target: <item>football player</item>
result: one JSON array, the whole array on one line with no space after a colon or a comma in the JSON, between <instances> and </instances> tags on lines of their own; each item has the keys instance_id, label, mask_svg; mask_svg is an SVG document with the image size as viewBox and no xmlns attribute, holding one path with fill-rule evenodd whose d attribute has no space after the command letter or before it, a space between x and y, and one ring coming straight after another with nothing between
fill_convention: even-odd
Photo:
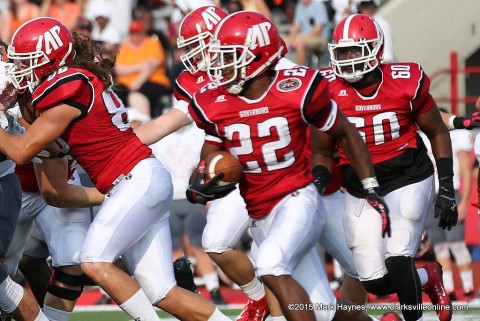
<instances>
[{"instance_id":1,"label":"football player","mask_svg":"<svg viewBox=\"0 0 480 321\"><path fill-rule=\"evenodd\" d=\"M233 192L223 199L216 200L210 203L207 215L207 224L203 232L202 245L212 260L221 268L223 272L245 292L249 299L247 304L237 320L264 320L269 314L264 287L255 275L253 265L245 253L235 248L248 228L248 219L245 208L245 203L238 192ZM195 93L211 81L206 71L206 64L210 39L217 25L228 14L218 7L212 6L205 6L197 9L185 16L179 28L178 47L187 49L181 59L186 68L175 81L173 104L173 108L154 120L138 128L135 133L145 144L150 145L181 128L192 123L188 110L188 104Z\"/></svg>"},{"instance_id":2,"label":"football player","mask_svg":"<svg viewBox=\"0 0 480 321\"><path fill-rule=\"evenodd\" d=\"M24 291L23 287L13 281L8 275L4 262L5 256L12 241L21 206L21 189L19 180L15 172L15 163L0 152L0 263L0 318L6 318L4 312L12 316L17 320L22 321L31 321L35 320L40 321L47 321L47 318L40 309L38 305L28 291ZM5 109L11 107L11 100L5 101L3 99L13 96L5 92L8 88L8 82L5 73L7 67L6 64L8 60L6 53L7 44L0 40L0 68L1 94L0 127L13 133L17 131L14 129L19 127L14 114Z\"/></svg>"},{"instance_id":3,"label":"football player","mask_svg":"<svg viewBox=\"0 0 480 321\"><path fill-rule=\"evenodd\" d=\"M72 156L85 170L98 190L109 196L104 202L88 231L80 256L82 270L108 293L119 306L134 319L149 320L160 320L152 304L171 313L180 319L217 320L229 320L216 307L204 298L176 286L173 270L168 217L172 194L171 177L161 163L153 157L151 150L138 139L129 125L126 109L111 90L112 81L111 74L114 61L107 59L95 59L94 45L91 40L80 35L73 35L59 20L42 17L25 22L14 34L7 55L16 62L16 68L9 72L17 89L32 89L32 106L41 114L21 138L0 130L0 150L17 163L22 164L29 162L35 155L59 136L68 144ZM112 264L119 256L123 258L134 278Z\"/></svg>"},{"instance_id":4,"label":"football player","mask_svg":"<svg viewBox=\"0 0 480 321\"><path fill-rule=\"evenodd\" d=\"M367 291L377 295L396 293L401 303L411 307L421 303L421 292L422 286L433 302L442 308L436 311L441 321L450 320L452 315L450 301L443 288L441 267L437 262L428 264L417 271L414 266L414 258L421 238L428 206L433 200L433 167L428 157L424 144L417 134L417 126L426 133L432 144L440 181L440 191L436 200L435 216L440 217L439 226L448 230L457 223L457 213L452 180L453 176L451 143L448 131L429 91L430 80L417 63L400 63L386 64L382 63L383 43L382 31L371 17L363 15L351 15L342 20L334 30L332 42L329 46L331 67L320 72L330 81L329 88L332 98L352 123L356 125L371 154L379 184L375 183L368 185L383 196L391 211L388 221L365 201L365 181L361 181L355 171L356 166L347 159L348 153L340 143L338 148L344 171L343 185L347 190L344 221L347 243L352 250L356 268ZM406 309L402 311L405 321L422 320L422 309ZM331 139L323 134L326 141ZM325 142L321 146L329 145Z\"/></svg>"},{"instance_id":5,"label":"football player","mask_svg":"<svg viewBox=\"0 0 480 321\"><path fill-rule=\"evenodd\" d=\"M333 136L343 144L362 179L370 185L376 183L368 152L358 133L330 99L328 92L328 83L317 71L302 67L275 71L273 67L282 56L282 41L274 24L263 15L253 12L239 12L230 15L219 24L211 41L208 69L214 81L197 92L188 106L190 115L207 134L203 155L224 149L239 159L244 169L239 191L246 203L252 235L257 246L256 265L257 272L279 300L286 319L291 320L366 320L373 319L360 311L336 310L336 300L328 284L323 267L317 255L308 257L320 236L325 220L325 209L313 182L310 166L310 159L304 151L309 139L307 133L309 123ZM316 284L317 296L311 306L308 294L291 275L302 259L312 259L317 267L311 272L321 276L310 282ZM226 190L211 183L204 184L196 182L190 186L189 198L200 203L215 198L217 190L221 195ZM388 207L371 187L367 186L367 201L375 207L381 216L388 217ZM318 303L324 303L328 308L320 309ZM349 303L338 298L338 303ZM299 303L298 307L289 303Z\"/></svg>"}]
</instances>

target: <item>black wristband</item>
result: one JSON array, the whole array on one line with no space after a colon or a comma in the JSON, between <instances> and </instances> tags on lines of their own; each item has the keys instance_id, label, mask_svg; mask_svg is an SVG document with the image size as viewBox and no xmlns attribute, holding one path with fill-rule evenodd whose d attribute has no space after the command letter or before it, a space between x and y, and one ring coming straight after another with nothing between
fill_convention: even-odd
<instances>
[{"instance_id":1,"label":"black wristband","mask_svg":"<svg viewBox=\"0 0 480 321\"><path fill-rule=\"evenodd\" d=\"M453 125L455 129L465 129L464 124L464 117L459 116L455 116L453 120Z\"/></svg>"},{"instance_id":2,"label":"black wristband","mask_svg":"<svg viewBox=\"0 0 480 321\"><path fill-rule=\"evenodd\" d=\"M436 160L436 163L439 181L446 177L452 177L452 179L454 174L453 169L453 159L451 158L446 157L444 158L440 158Z\"/></svg>"}]
</instances>

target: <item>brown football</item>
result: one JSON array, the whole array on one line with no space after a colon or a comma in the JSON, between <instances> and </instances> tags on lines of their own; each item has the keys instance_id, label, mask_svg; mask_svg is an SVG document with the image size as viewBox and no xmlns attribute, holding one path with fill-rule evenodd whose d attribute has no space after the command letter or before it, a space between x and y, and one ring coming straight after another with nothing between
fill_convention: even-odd
<instances>
[{"instance_id":1,"label":"brown football","mask_svg":"<svg viewBox=\"0 0 480 321\"><path fill-rule=\"evenodd\" d=\"M242 166L238 159L229 153L223 151L219 151L208 155L205 161L205 178L207 181L222 172L224 173L224 177L219 181L219 185L233 183L238 183L242 177L243 171Z\"/></svg>"}]
</instances>

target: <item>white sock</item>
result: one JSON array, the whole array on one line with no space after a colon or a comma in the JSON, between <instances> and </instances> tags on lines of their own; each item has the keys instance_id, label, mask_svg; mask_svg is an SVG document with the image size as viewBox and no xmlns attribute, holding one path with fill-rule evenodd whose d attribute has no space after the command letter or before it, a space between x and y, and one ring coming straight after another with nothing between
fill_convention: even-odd
<instances>
[{"instance_id":1,"label":"white sock","mask_svg":"<svg viewBox=\"0 0 480 321\"><path fill-rule=\"evenodd\" d=\"M135 320L144 321L149 321L153 320L160 321L160 319L156 313L151 303L142 289L141 289L121 305L120 308Z\"/></svg>"},{"instance_id":2,"label":"white sock","mask_svg":"<svg viewBox=\"0 0 480 321\"><path fill-rule=\"evenodd\" d=\"M271 317L272 321L286 321L288 320L284 317L286 316L277 316L273 317L273 316Z\"/></svg>"},{"instance_id":3,"label":"white sock","mask_svg":"<svg viewBox=\"0 0 480 321\"><path fill-rule=\"evenodd\" d=\"M61 310L50 307L44 304L43 311L43 312L48 319L48 320L53 321L68 321L70 317L71 313L71 312Z\"/></svg>"},{"instance_id":4,"label":"white sock","mask_svg":"<svg viewBox=\"0 0 480 321\"><path fill-rule=\"evenodd\" d=\"M422 287L428 282L428 275L425 269L423 268L419 268L421 269L417 269L417 274L418 272L419 277Z\"/></svg>"},{"instance_id":5,"label":"white sock","mask_svg":"<svg viewBox=\"0 0 480 321\"><path fill-rule=\"evenodd\" d=\"M210 273L203 275L203 279L205 283L205 288L206 286L207 291L211 291L214 289L219 288L219 283L218 274L217 272L214 272Z\"/></svg>"},{"instance_id":6,"label":"white sock","mask_svg":"<svg viewBox=\"0 0 480 321\"><path fill-rule=\"evenodd\" d=\"M473 283L473 279L472 270L466 270L460 272L460 276L462 281L463 289L466 290L471 290L474 288Z\"/></svg>"},{"instance_id":7,"label":"white sock","mask_svg":"<svg viewBox=\"0 0 480 321\"><path fill-rule=\"evenodd\" d=\"M454 291L454 288L453 275L452 271L444 271L443 274L443 281L445 289L447 293Z\"/></svg>"},{"instance_id":8,"label":"white sock","mask_svg":"<svg viewBox=\"0 0 480 321\"><path fill-rule=\"evenodd\" d=\"M49 321L49 320L42 311L43 310L39 310L39 314L37 316L34 321Z\"/></svg>"},{"instance_id":9,"label":"white sock","mask_svg":"<svg viewBox=\"0 0 480 321\"><path fill-rule=\"evenodd\" d=\"M251 299L257 301L264 297L265 295L265 290L263 285L257 277L253 277L255 278L250 282L244 285L240 285L240 287L247 296Z\"/></svg>"},{"instance_id":10,"label":"white sock","mask_svg":"<svg viewBox=\"0 0 480 321\"><path fill-rule=\"evenodd\" d=\"M209 318L208 321L231 321L231 319L226 316L216 308L215 309L213 313Z\"/></svg>"}]
</instances>

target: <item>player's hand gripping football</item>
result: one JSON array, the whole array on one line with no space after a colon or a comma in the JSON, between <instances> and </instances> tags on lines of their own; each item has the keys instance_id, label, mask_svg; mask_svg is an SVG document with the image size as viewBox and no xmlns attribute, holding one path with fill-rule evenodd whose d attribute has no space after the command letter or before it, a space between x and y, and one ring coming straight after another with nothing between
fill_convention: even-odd
<instances>
[{"instance_id":1,"label":"player's hand gripping football","mask_svg":"<svg viewBox=\"0 0 480 321\"><path fill-rule=\"evenodd\" d=\"M381 215L382 221L382 237L386 236L391 237L391 227L388 207L384 199L376 192L376 188L380 187L379 186L376 178L373 177L362 180L362 183L367 194L366 198L365 198L368 203Z\"/></svg>"},{"instance_id":2,"label":"player's hand gripping football","mask_svg":"<svg viewBox=\"0 0 480 321\"><path fill-rule=\"evenodd\" d=\"M187 199L192 203L199 203L205 205L210 201L219 198L224 197L236 188L236 184L232 183L224 185L218 185L217 183L222 179L224 175L222 172L215 176L207 182L203 182L204 177L205 165L205 161L201 161L192 175L190 181L190 185L186 192Z\"/></svg>"},{"instance_id":3,"label":"player's hand gripping football","mask_svg":"<svg viewBox=\"0 0 480 321\"><path fill-rule=\"evenodd\" d=\"M439 222L438 226L444 229L452 230L450 229L457 224L458 217L458 213L453 184L453 177L447 177L439 178L439 191L436 200L435 207L435 211L434 218L439 218Z\"/></svg>"}]
</instances>

